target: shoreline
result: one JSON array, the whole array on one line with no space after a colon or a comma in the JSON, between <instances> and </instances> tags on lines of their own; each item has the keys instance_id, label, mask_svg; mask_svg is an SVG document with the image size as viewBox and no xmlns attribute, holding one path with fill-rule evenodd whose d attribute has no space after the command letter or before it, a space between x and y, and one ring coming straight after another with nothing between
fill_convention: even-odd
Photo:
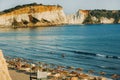
<instances>
[{"instance_id":1,"label":"shoreline","mask_svg":"<svg viewBox=\"0 0 120 80\"><path fill-rule=\"evenodd\" d=\"M11 26L13 25L9 26L0 25L0 28L6 29L4 28L12 29L25 28L31 28L44 27L52 27L56 26L57 27L67 25L80 25L78 26L85 25L113 25L114 24L119 25L120 23L116 23L104 24L99 24L101 23L95 24L70 24L64 23L66 24L62 23L63 24L45 24L39 25L35 25L21 26Z\"/></svg>"},{"instance_id":2,"label":"shoreline","mask_svg":"<svg viewBox=\"0 0 120 80\"><path fill-rule=\"evenodd\" d=\"M51 77L47 80L54 80L55 77L56 79L56 80L60 79L61 80L74 80L71 78L75 78L75 80L80 80L78 79L82 80L86 79L87 80L99 80L97 79L102 80L112 80L112 79L105 77L105 72L100 72L100 74L101 75L97 76L96 75L94 72L94 70L89 70L88 73L84 73L84 69L82 68L75 68L71 66L68 67L64 66L57 65L53 64L48 64L41 62L35 63L31 62L31 63L24 59L20 58L12 58L10 59L9 57L5 57L7 58L6 61L7 62L10 74L13 79L13 80L17 80L14 78L18 78L18 75L20 78L21 74L22 75L26 77L25 80L27 80L29 77L30 73L36 73L38 69L39 70L43 72L47 72L49 73L48 77ZM16 77L15 75L14 73L16 73ZM20 74L20 76L19 75Z\"/></svg>"}]
</instances>

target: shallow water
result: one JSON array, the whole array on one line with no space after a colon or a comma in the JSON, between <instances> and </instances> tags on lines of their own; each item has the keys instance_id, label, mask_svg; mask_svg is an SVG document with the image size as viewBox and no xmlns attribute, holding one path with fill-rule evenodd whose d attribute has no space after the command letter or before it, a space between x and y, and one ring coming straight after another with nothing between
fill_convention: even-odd
<instances>
[{"instance_id":1,"label":"shallow water","mask_svg":"<svg viewBox=\"0 0 120 80\"><path fill-rule=\"evenodd\" d=\"M109 73L107 76L114 73L120 74L120 24L102 25L104 24L100 25L69 25L54 27L49 27L29 28L9 29L0 29L0 47L3 51L6 56L17 57L21 57L27 59L29 59L35 61L39 61L48 63L52 63L61 65L70 66L81 67L85 69L86 70L93 69L97 72L102 71ZM64 57L61 56L64 55Z\"/></svg>"}]
</instances>

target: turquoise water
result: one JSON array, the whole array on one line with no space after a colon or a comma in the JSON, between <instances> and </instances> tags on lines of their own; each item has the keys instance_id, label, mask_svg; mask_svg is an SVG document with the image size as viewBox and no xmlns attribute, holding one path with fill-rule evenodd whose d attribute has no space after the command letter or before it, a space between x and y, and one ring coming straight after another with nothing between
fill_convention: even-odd
<instances>
[{"instance_id":1,"label":"turquoise water","mask_svg":"<svg viewBox=\"0 0 120 80\"><path fill-rule=\"evenodd\" d=\"M84 68L85 71L89 69L93 69L97 72L102 71L109 73L108 75L115 73L120 74L120 24L102 25L104 24L100 25L68 25L56 27L47 27L31 28L9 29L1 29L0 32L0 47L3 51L6 56L17 57L21 57L27 59L29 59L35 61L39 61L48 63L52 63L61 65L70 66L80 67ZM64 58L60 55L64 55L65 56Z\"/></svg>"}]
</instances>

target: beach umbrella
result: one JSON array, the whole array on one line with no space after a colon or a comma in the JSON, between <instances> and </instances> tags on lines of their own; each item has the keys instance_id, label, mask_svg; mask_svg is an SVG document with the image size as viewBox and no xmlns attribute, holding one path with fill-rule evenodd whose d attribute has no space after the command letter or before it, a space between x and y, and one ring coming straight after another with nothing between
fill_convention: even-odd
<instances>
[{"instance_id":1,"label":"beach umbrella","mask_svg":"<svg viewBox=\"0 0 120 80\"><path fill-rule=\"evenodd\" d=\"M72 66L68 66L67 69L72 70L75 68Z\"/></svg>"},{"instance_id":2,"label":"beach umbrella","mask_svg":"<svg viewBox=\"0 0 120 80\"><path fill-rule=\"evenodd\" d=\"M88 70L89 75L90 74L92 74L96 71L92 70Z\"/></svg>"},{"instance_id":3,"label":"beach umbrella","mask_svg":"<svg viewBox=\"0 0 120 80\"><path fill-rule=\"evenodd\" d=\"M107 73L106 72L102 72L104 71L98 73L102 76L103 76Z\"/></svg>"},{"instance_id":4,"label":"beach umbrella","mask_svg":"<svg viewBox=\"0 0 120 80\"><path fill-rule=\"evenodd\" d=\"M81 68L76 68L76 71L78 71L82 72L84 70Z\"/></svg>"},{"instance_id":5,"label":"beach umbrella","mask_svg":"<svg viewBox=\"0 0 120 80\"><path fill-rule=\"evenodd\" d=\"M72 74L78 75L78 72L74 71L73 71L69 73Z\"/></svg>"},{"instance_id":6,"label":"beach umbrella","mask_svg":"<svg viewBox=\"0 0 120 80\"><path fill-rule=\"evenodd\" d=\"M19 62L16 62L16 67L17 69L21 69L22 65L21 61L17 61Z\"/></svg>"},{"instance_id":7,"label":"beach umbrella","mask_svg":"<svg viewBox=\"0 0 120 80\"><path fill-rule=\"evenodd\" d=\"M79 74L79 76L77 76L81 79L84 79L89 80L87 78L90 76L86 74Z\"/></svg>"},{"instance_id":8,"label":"beach umbrella","mask_svg":"<svg viewBox=\"0 0 120 80\"><path fill-rule=\"evenodd\" d=\"M55 64L52 64L51 62L50 66L51 68L55 68Z\"/></svg>"},{"instance_id":9,"label":"beach umbrella","mask_svg":"<svg viewBox=\"0 0 120 80\"><path fill-rule=\"evenodd\" d=\"M110 77L115 80L120 79L120 75L114 74Z\"/></svg>"},{"instance_id":10,"label":"beach umbrella","mask_svg":"<svg viewBox=\"0 0 120 80\"><path fill-rule=\"evenodd\" d=\"M78 80L78 77L71 77L70 80Z\"/></svg>"}]
</instances>

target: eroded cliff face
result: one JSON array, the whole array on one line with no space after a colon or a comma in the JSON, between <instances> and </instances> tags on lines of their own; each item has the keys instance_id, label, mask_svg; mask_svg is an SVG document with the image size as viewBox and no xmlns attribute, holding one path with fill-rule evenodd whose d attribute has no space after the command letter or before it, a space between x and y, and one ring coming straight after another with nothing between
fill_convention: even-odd
<instances>
[{"instance_id":1,"label":"eroded cliff face","mask_svg":"<svg viewBox=\"0 0 120 80\"><path fill-rule=\"evenodd\" d=\"M67 16L67 23L70 24L82 24L88 15L88 11L86 10L79 10L76 14L68 15Z\"/></svg>"},{"instance_id":2,"label":"eroded cliff face","mask_svg":"<svg viewBox=\"0 0 120 80\"><path fill-rule=\"evenodd\" d=\"M70 24L107 24L120 23L120 10L79 10L77 13L70 15L67 16L67 23Z\"/></svg>"},{"instance_id":3,"label":"eroded cliff face","mask_svg":"<svg viewBox=\"0 0 120 80\"><path fill-rule=\"evenodd\" d=\"M69 15L65 15L65 14L62 7L58 5L50 5L34 4L30 4L26 5L20 6L1 12L0 13L0 28L1 26L6 27L10 27L8 26L17 27L26 27L43 26L59 25L66 24L105 24L120 23L120 10L79 10L74 14Z\"/></svg>"},{"instance_id":4,"label":"eroded cliff face","mask_svg":"<svg viewBox=\"0 0 120 80\"><path fill-rule=\"evenodd\" d=\"M62 24L66 21L66 17L63 11L63 8L61 6L53 5L55 6L50 5L52 6L48 5L50 6L46 5L35 5L37 6L33 5L35 6L28 6L13 10L7 13L3 14L0 15L0 25L9 26L39 26L44 25L42 26L47 25L53 25Z\"/></svg>"},{"instance_id":5,"label":"eroded cliff face","mask_svg":"<svg viewBox=\"0 0 120 80\"><path fill-rule=\"evenodd\" d=\"M8 71L7 64L3 56L3 54L1 50L0 51L0 80L11 80L11 78Z\"/></svg>"}]
</instances>

